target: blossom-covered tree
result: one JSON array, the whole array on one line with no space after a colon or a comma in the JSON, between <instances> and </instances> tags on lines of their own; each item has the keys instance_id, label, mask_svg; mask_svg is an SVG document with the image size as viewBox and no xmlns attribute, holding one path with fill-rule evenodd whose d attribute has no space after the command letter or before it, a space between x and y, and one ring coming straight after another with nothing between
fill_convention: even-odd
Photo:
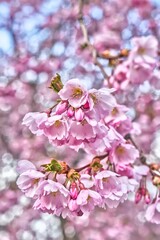
<instances>
[{"instance_id":1,"label":"blossom-covered tree","mask_svg":"<svg viewBox=\"0 0 160 240\"><path fill-rule=\"evenodd\" d=\"M0 66L0 113L1 195L0 217L1 221L0 239L4 240L63 239L84 239L88 240L111 239L135 240L143 237L147 239L159 239L160 207L160 159L159 146L160 104L159 25L159 2L151 0L108 0L104 1L94 0L60 0L56 1L46 0L27 1L23 0L15 1L0 1L0 13L1 17L0 28L1 37L0 46L1 61Z\"/></svg>"}]
</instances>

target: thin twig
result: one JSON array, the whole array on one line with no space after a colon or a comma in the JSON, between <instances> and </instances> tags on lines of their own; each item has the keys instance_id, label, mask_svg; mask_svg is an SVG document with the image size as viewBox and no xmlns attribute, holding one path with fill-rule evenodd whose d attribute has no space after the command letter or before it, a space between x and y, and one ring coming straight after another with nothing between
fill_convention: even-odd
<instances>
[{"instance_id":1,"label":"thin twig","mask_svg":"<svg viewBox=\"0 0 160 240\"><path fill-rule=\"evenodd\" d=\"M95 156L92 161L94 161L94 159L99 159L100 161L107 157L108 155L108 153L100 156ZM74 170L77 172L79 172L89 167L90 167L91 163L88 164L80 168Z\"/></svg>"},{"instance_id":2,"label":"thin twig","mask_svg":"<svg viewBox=\"0 0 160 240\"><path fill-rule=\"evenodd\" d=\"M83 0L79 0L79 10L78 19L81 29L84 39L84 43L91 51L94 64L98 67L99 67L100 70L106 80L108 81L108 86L110 86L109 81L109 77L105 70L103 66L98 59L98 53L97 51L91 43L89 37L88 31L84 23L83 14L83 10L84 2Z\"/></svg>"}]
</instances>

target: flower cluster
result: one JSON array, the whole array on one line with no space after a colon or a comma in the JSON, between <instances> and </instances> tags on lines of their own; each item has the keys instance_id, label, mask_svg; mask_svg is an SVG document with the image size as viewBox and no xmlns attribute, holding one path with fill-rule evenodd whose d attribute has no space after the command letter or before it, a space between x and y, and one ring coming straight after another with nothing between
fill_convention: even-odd
<instances>
[{"instance_id":1,"label":"flower cluster","mask_svg":"<svg viewBox=\"0 0 160 240\"><path fill-rule=\"evenodd\" d=\"M155 75L154 70L157 64L158 47L158 43L157 39L153 36L146 36L148 37L143 37L139 38L137 37L132 39L132 48L126 61L124 61L116 67L113 75L111 76L110 81L110 85L114 87L116 89L120 91L124 91L134 86L138 86L144 82L144 81L148 80L153 83L157 86L158 79L156 79Z\"/></svg>"},{"instance_id":2,"label":"flower cluster","mask_svg":"<svg viewBox=\"0 0 160 240\"><path fill-rule=\"evenodd\" d=\"M154 218L155 211L159 212L159 202L156 198L152 198L146 184L147 176L152 177L152 185L157 187L160 181L153 171L153 166L146 164L143 154L139 150L132 138L130 134L140 130L136 127L127 115L128 108L123 105L119 105L114 96L114 90L105 88L87 90L79 79L70 79L64 86L59 75L58 75L51 80L51 88L58 93L59 98L54 106L45 112L37 112L27 113L23 120L23 124L27 126L33 134L46 136L51 144L55 146L60 146L65 145L78 151L81 148L90 154L96 155L90 163L80 168L76 169L69 166L66 162L53 159L50 163L42 165L38 169L31 163L27 161L20 161L18 170L20 174L17 183L19 187L26 196L35 199L33 208L49 213L64 217L80 216L92 212L96 207L107 208L116 208L121 203L130 198L130 192L134 197L136 205L141 201L148 206L144 215L146 220L152 221L158 224L158 220ZM156 166L156 170L160 168Z\"/></svg>"},{"instance_id":3,"label":"flower cluster","mask_svg":"<svg viewBox=\"0 0 160 240\"><path fill-rule=\"evenodd\" d=\"M27 113L23 120L23 124L29 127L32 133L38 135L45 135L53 145L60 146L65 144L78 151L82 147L86 152L94 154L103 154L112 148L112 155L119 155L122 162L127 156L127 162L134 162L134 161L138 155L136 149L125 141L124 135L129 133L133 127L130 118L126 116L127 108L117 104L116 100L112 94L112 90L106 88L102 88L98 90L94 89L86 90L80 80L76 79L70 79L64 86L59 78L57 83L56 81L56 86L58 90L58 94L60 98L58 101L57 106L46 112L38 113L40 112ZM132 158L128 157L128 151L131 151ZM55 81L56 77L51 84L55 86ZM116 162L116 158L113 158Z\"/></svg>"},{"instance_id":4,"label":"flower cluster","mask_svg":"<svg viewBox=\"0 0 160 240\"><path fill-rule=\"evenodd\" d=\"M135 191L138 183L134 175L134 171L131 166L139 157L139 152L135 147L130 140L124 137L131 131L134 131L131 120L125 113L129 110L122 105L118 105L115 98L112 94L113 90L103 88L98 90L94 89L86 90L85 86L77 79L71 79L64 86L62 82L58 74L51 82L51 87L58 93L59 97L56 105L52 108L45 112L27 113L23 120L23 124L29 127L32 133L39 135L45 135L52 144L57 146L66 145L78 151L82 147L87 153L98 155L105 154L100 157L95 157L91 163L81 169L72 169L64 162L53 160L49 164L45 164L41 166L40 170L37 170L33 164L23 161L19 162L19 171L21 174L17 181L19 188L29 197L36 199L34 206L35 209L40 209L41 211L63 216L82 215L87 212L91 212L96 206L103 207L116 207L122 202L128 199L128 194ZM103 159L107 157L105 161Z\"/></svg>"},{"instance_id":5,"label":"flower cluster","mask_svg":"<svg viewBox=\"0 0 160 240\"><path fill-rule=\"evenodd\" d=\"M34 208L45 212L54 214L58 216L62 215L64 217L80 216L93 210L96 206L104 208L108 207L110 208L117 207L121 203L128 199L128 194L135 191L138 182L132 178L129 178L116 173L111 169L111 165L105 164L106 160L104 155L100 163L100 158L94 158L89 166L84 170L72 169L61 161L53 160L50 163L42 165L39 170L31 163L29 161L25 160L19 162L18 169L20 175L17 181L18 186L25 194L28 197L35 198Z\"/></svg>"}]
</instances>

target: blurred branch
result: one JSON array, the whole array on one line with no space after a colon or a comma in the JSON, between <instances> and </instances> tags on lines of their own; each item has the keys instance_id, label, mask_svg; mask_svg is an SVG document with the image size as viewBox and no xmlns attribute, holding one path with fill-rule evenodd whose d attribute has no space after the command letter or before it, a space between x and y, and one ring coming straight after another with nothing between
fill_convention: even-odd
<instances>
[{"instance_id":1,"label":"blurred branch","mask_svg":"<svg viewBox=\"0 0 160 240\"><path fill-rule=\"evenodd\" d=\"M63 240L79 240L79 238L77 234L76 235L76 230L74 236L72 237L70 236L68 237L65 230L65 226L66 222L69 222L67 220L62 218L63 217L60 217L61 225L63 236Z\"/></svg>"},{"instance_id":2,"label":"blurred branch","mask_svg":"<svg viewBox=\"0 0 160 240\"><path fill-rule=\"evenodd\" d=\"M90 48L92 55L93 61L96 66L98 66L105 79L107 80L109 79L109 77L105 70L103 66L98 59L98 53L96 49L94 47L90 42L88 31L85 25L84 21L83 12L84 0L79 0L79 10L78 19L81 29L84 39L84 44L85 46ZM108 85L109 85L109 81L108 80Z\"/></svg>"}]
</instances>

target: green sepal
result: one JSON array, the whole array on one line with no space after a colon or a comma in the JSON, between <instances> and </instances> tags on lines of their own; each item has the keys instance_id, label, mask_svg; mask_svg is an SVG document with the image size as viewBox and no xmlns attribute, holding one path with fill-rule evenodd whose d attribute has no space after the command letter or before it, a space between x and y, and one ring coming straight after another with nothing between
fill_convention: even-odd
<instances>
[{"instance_id":1,"label":"green sepal","mask_svg":"<svg viewBox=\"0 0 160 240\"><path fill-rule=\"evenodd\" d=\"M54 172L58 173L62 171L62 167L61 166L58 162L58 161L54 159L50 162L52 163L42 165L44 168L45 166L45 171L48 172Z\"/></svg>"},{"instance_id":2,"label":"green sepal","mask_svg":"<svg viewBox=\"0 0 160 240\"><path fill-rule=\"evenodd\" d=\"M54 91L58 93L63 87L64 86L61 80L61 76L57 73L56 72L56 76L51 79L51 81L50 88L54 90Z\"/></svg>"},{"instance_id":3,"label":"green sepal","mask_svg":"<svg viewBox=\"0 0 160 240\"><path fill-rule=\"evenodd\" d=\"M92 170L93 168L93 171L97 172L98 171L103 167L101 163L95 161L95 163L94 161L91 165Z\"/></svg>"}]
</instances>

